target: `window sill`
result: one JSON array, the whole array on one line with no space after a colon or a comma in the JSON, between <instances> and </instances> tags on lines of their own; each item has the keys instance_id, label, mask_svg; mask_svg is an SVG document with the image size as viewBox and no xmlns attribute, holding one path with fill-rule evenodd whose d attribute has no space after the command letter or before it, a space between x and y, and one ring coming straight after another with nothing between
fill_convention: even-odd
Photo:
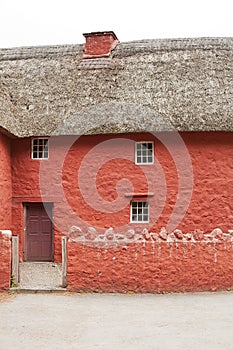
<instances>
[{"instance_id":1,"label":"window sill","mask_svg":"<svg viewBox=\"0 0 233 350\"><path fill-rule=\"evenodd\" d=\"M154 193L150 192L148 193L127 193L126 192L125 197L129 198L127 197L132 198L136 198L134 197L141 198L146 197L146 198L155 196L154 195Z\"/></svg>"}]
</instances>

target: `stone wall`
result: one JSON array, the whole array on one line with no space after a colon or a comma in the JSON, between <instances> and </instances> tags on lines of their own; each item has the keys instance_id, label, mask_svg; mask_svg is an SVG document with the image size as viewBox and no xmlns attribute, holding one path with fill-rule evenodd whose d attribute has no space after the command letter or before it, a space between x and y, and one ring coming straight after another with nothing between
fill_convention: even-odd
<instances>
[{"instance_id":1,"label":"stone wall","mask_svg":"<svg viewBox=\"0 0 233 350\"><path fill-rule=\"evenodd\" d=\"M5 290L9 290L10 286L11 276L11 231L7 230L0 230L0 292Z\"/></svg>"},{"instance_id":2,"label":"stone wall","mask_svg":"<svg viewBox=\"0 0 233 350\"><path fill-rule=\"evenodd\" d=\"M124 241L121 237L110 238L109 232L106 233L105 238L101 237L93 240L88 239L81 242L80 235L71 233L67 243L68 263L67 275L68 289L72 291L77 291L132 292L174 292L215 290L232 288L233 284L233 230L225 233L218 229L213 230L209 235L205 235L199 230L184 235L179 229L168 235L163 228L160 233L142 233L139 237L128 239L126 233Z\"/></svg>"}]
</instances>

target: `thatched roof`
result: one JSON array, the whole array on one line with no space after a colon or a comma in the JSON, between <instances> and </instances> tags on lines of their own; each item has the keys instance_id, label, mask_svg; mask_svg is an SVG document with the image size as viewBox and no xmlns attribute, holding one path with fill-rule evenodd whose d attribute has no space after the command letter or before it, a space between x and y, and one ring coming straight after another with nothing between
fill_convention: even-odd
<instances>
[{"instance_id":1,"label":"thatched roof","mask_svg":"<svg viewBox=\"0 0 233 350\"><path fill-rule=\"evenodd\" d=\"M193 39L146 40L118 44L109 58L83 59L83 45L78 45L0 49L0 125L19 137L59 134L85 134L140 131L162 131L175 129L179 131L201 131L218 130L233 131L233 38L201 38Z\"/></svg>"}]
</instances>

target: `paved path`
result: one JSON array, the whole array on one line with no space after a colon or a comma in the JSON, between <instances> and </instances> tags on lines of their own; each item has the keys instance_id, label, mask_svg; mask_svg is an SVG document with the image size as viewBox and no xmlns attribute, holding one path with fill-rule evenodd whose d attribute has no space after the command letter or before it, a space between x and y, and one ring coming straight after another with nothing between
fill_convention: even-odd
<instances>
[{"instance_id":1,"label":"paved path","mask_svg":"<svg viewBox=\"0 0 233 350\"><path fill-rule=\"evenodd\" d=\"M78 295L30 294L17 295L12 301L5 302L0 304L0 350L6 350L48 349L107 350L194 350L210 349L215 350L233 350L233 292L220 293L153 295L84 294Z\"/></svg>"},{"instance_id":2,"label":"paved path","mask_svg":"<svg viewBox=\"0 0 233 350\"><path fill-rule=\"evenodd\" d=\"M41 290L55 290L61 289L62 281L62 265L52 262L20 262L20 282L19 287L20 289Z\"/></svg>"}]
</instances>

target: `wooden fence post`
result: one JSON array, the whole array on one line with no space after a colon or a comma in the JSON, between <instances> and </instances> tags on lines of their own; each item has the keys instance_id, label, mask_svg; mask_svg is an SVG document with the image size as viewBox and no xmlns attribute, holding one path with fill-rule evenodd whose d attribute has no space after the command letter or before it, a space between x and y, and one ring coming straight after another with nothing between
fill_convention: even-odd
<instances>
[{"instance_id":1,"label":"wooden fence post","mask_svg":"<svg viewBox=\"0 0 233 350\"><path fill-rule=\"evenodd\" d=\"M14 283L18 284L19 282L19 241L18 236L12 236L12 262L11 260L12 265L11 274L14 279Z\"/></svg>"},{"instance_id":2,"label":"wooden fence post","mask_svg":"<svg viewBox=\"0 0 233 350\"><path fill-rule=\"evenodd\" d=\"M67 285L67 240L66 236L63 236L62 239L62 287L66 287Z\"/></svg>"}]
</instances>

